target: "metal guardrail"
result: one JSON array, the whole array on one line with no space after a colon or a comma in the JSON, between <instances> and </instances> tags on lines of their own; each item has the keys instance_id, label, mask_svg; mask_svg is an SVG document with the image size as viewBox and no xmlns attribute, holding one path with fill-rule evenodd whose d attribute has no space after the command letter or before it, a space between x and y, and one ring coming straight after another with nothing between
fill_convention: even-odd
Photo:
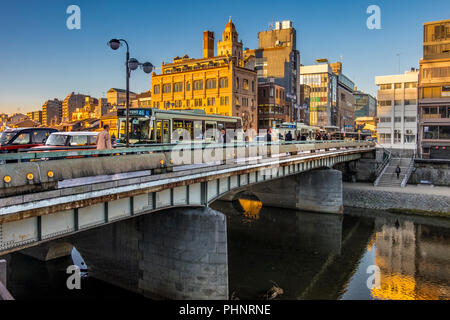
<instances>
[{"instance_id":1,"label":"metal guardrail","mask_svg":"<svg viewBox=\"0 0 450 320\"><path fill-rule=\"evenodd\" d=\"M377 186L381 178L388 166L392 157L392 153L389 151L383 148L383 160L381 164L376 168L375 174L377 178L376 179L374 182L374 186ZM386 158L385 156L386 154Z\"/></svg>"},{"instance_id":2,"label":"metal guardrail","mask_svg":"<svg viewBox=\"0 0 450 320\"><path fill-rule=\"evenodd\" d=\"M306 145L317 144L340 143L346 142L350 143L353 141L335 140L319 140L315 141L291 141L285 142L240 142L220 144L216 143L207 143L199 142L181 143L173 144L144 146L140 145L127 148L123 147L117 147L112 149L98 150L84 150L84 149L57 151L52 151L55 149L47 149L43 148L35 149L27 149L17 153L10 153L0 154L0 165L6 161L15 161L20 162L24 161L49 160L71 157L93 157L101 155L120 155L139 154L163 152L169 152L181 148L184 150L198 150L220 148L220 147L227 148L249 147L256 146L270 146L293 145ZM360 141L354 141L354 143L360 143L364 142L370 146L370 142Z\"/></svg>"},{"instance_id":3,"label":"metal guardrail","mask_svg":"<svg viewBox=\"0 0 450 320\"><path fill-rule=\"evenodd\" d=\"M415 161L417 155L415 151L414 154L409 165L407 172L405 176L402 181L401 186L402 188L406 187L408 181L412 172L414 167Z\"/></svg>"}]
</instances>

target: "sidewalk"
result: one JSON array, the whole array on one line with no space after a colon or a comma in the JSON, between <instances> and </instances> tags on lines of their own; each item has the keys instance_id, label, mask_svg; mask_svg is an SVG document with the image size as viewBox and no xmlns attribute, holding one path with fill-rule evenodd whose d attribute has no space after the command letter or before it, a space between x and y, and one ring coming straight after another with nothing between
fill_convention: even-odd
<instances>
[{"instance_id":1,"label":"sidewalk","mask_svg":"<svg viewBox=\"0 0 450 320\"><path fill-rule=\"evenodd\" d=\"M398 187L387 187L379 186L375 187L370 183L355 183L343 182L343 189L353 189L364 190L368 191L371 190L376 191L397 192L413 194L418 194L439 195L446 196L450 197L450 187L437 186L419 185L408 185L404 188Z\"/></svg>"}]
</instances>

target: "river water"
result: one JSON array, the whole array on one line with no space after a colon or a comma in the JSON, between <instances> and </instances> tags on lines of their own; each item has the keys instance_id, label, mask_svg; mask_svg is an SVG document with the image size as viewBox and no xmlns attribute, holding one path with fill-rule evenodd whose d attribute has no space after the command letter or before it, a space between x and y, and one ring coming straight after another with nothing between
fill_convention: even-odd
<instances>
[{"instance_id":1,"label":"river water","mask_svg":"<svg viewBox=\"0 0 450 320\"><path fill-rule=\"evenodd\" d=\"M268 291L274 287L282 289L282 294L278 291L277 299L400 299L404 300L427 299L450 299L450 229L448 221L435 218L418 218L374 211L369 214L363 209L346 208L345 215L321 214L263 207L259 201L243 199L238 202L216 202L211 207L226 214L228 222L229 287L231 297L241 299L263 299ZM66 284L67 277L66 268L74 263L84 268L82 258L75 249L71 256L44 263L19 253L8 255L9 264L8 286L15 299L73 299L80 300L103 299L145 299L140 296L89 277L89 271L83 274L81 285L83 290L68 290Z\"/></svg>"}]
</instances>

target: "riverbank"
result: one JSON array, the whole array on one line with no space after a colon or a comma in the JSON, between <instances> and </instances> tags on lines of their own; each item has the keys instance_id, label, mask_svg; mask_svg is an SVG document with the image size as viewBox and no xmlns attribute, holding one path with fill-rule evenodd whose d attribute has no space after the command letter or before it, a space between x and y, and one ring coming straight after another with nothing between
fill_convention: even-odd
<instances>
[{"instance_id":1,"label":"riverbank","mask_svg":"<svg viewBox=\"0 0 450 320\"><path fill-rule=\"evenodd\" d=\"M344 206L370 209L383 210L395 213L424 216L434 216L450 218L450 187L438 187L419 185L408 185L404 188L388 187L375 187L369 183L343 183L344 197Z\"/></svg>"}]
</instances>

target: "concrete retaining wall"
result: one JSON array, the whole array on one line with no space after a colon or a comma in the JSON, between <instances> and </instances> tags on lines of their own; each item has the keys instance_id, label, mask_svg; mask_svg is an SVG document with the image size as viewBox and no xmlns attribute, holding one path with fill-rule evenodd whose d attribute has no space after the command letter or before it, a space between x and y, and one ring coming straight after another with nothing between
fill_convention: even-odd
<instances>
[{"instance_id":1,"label":"concrete retaining wall","mask_svg":"<svg viewBox=\"0 0 450 320\"><path fill-rule=\"evenodd\" d=\"M435 195L415 193L385 191L370 189L344 188L344 206L364 208L385 210L394 208L411 209L440 212L450 212L450 196Z\"/></svg>"},{"instance_id":2,"label":"concrete retaining wall","mask_svg":"<svg viewBox=\"0 0 450 320\"><path fill-rule=\"evenodd\" d=\"M423 180L429 181L433 184L437 186L450 186L450 161L446 162L442 162L434 161L435 162L428 161L424 162L420 161L415 161L415 171L412 173L408 182L410 184L419 184Z\"/></svg>"}]
</instances>

